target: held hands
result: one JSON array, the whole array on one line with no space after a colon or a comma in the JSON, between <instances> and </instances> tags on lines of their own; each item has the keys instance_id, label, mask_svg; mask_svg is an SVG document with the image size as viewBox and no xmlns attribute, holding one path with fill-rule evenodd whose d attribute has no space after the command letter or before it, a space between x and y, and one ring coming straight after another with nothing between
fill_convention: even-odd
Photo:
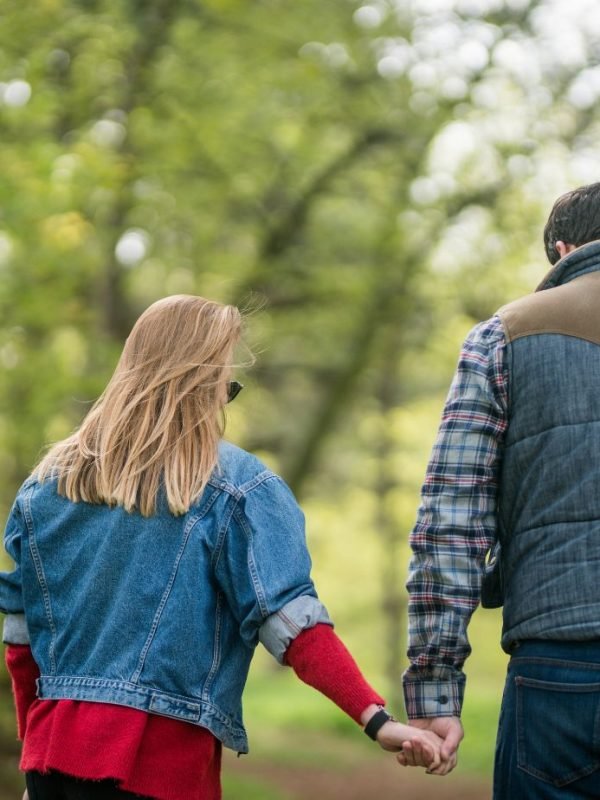
<instances>
[{"instance_id":1,"label":"held hands","mask_svg":"<svg viewBox=\"0 0 600 800\"><path fill-rule=\"evenodd\" d=\"M455 764L444 757L442 753L444 742L442 738L434 731L408 725L390 719L377 729L376 738L378 743L384 750L397 753L397 760L405 766L417 766L426 767L429 773L438 774L446 774ZM361 718L362 725L366 726L379 711L381 707L373 704L363 711Z\"/></svg>"},{"instance_id":2,"label":"held hands","mask_svg":"<svg viewBox=\"0 0 600 800\"><path fill-rule=\"evenodd\" d=\"M460 743L465 735L459 717L437 717L411 720L409 724L411 728L426 733L433 733L440 737L442 744L440 754L441 762L439 766L423 764L422 746L418 738L408 739L404 744L402 752L397 755L398 762L404 766L428 766L428 773L439 775L444 775L453 770L457 762L457 751Z\"/></svg>"},{"instance_id":3,"label":"held hands","mask_svg":"<svg viewBox=\"0 0 600 800\"><path fill-rule=\"evenodd\" d=\"M457 749L464 735L459 717L438 717L411 720L408 725L392 720L386 722L377 730L376 739L382 749L397 753L396 758L401 765L425 767L429 774L446 775L455 768L457 761ZM361 723L364 727L378 711L380 707L373 704L366 708L361 715Z\"/></svg>"},{"instance_id":4,"label":"held hands","mask_svg":"<svg viewBox=\"0 0 600 800\"><path fill-rule=\"evenodd\" d=\"M398 753L397 758L400 763L404 765L426 767L428 773L439 774L444 774L448 771L447 764L442 758L442 750L443 740L433 732L419 729L394 721L389 721L384 724L377 734L377 741L384 750ZM410 756L410 761L406 758L405 753L406 747Z\"/></svg>"}]
</instances>

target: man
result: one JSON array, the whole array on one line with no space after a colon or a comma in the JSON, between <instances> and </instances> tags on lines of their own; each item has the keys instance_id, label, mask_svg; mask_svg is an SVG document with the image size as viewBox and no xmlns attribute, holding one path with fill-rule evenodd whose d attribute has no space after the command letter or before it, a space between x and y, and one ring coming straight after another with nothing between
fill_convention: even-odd
<instances>
[{"instance_id":1,"label":"man","mask_svg":"<svg viewBox=\"0 0 600 800\"><path fill-rule=\"evenodd\" d=\"M546 253L553 267L534 293L508 305L472 330L464 344L427 472L417 521L411 535L412 559L409 580L409 667L403 679L410 724L433 730L445 739L443 755L454 758L463 734L460 718L465 682L462 666L470 651L466 628L476 605L503 605L502 648L511 655L499 726L494 779L494 800L600 798L600 182L564 194L553 206L544 233ZM407 747L400 763L418 763L420 755Z\"/></svg>"}]
</instances>

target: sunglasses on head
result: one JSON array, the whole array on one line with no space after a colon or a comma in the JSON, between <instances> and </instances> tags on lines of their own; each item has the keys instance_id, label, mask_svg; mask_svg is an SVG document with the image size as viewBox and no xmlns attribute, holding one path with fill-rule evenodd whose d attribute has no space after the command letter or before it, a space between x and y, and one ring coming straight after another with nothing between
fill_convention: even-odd
<instances>
[{"instance_id":1,"label":"sunglasses on head","mask_svg":"<svg viewBox=\"0 0 600 800\"><path fill-rule=\"evenodd\" d=\"M227 402L229 403L233 401L244 387L240 382L234 380L229 382L228 389L228 397Z\"/></svg>"}]
</instances>

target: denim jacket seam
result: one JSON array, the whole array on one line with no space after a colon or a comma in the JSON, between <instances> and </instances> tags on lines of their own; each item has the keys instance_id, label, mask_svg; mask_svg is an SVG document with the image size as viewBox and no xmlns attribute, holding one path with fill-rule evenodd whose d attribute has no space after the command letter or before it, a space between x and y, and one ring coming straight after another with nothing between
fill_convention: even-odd
<instances>
[{"instance_id":1,"label":"denim jacket seam","mask_svg":"<svg viewBox=\"0 0 600 800\"><path fill-rule=\"evenodd\" d=\"M220 495L219 487L215 487L214 485L210 484L214 490L207 501L202 495L199 505L194 514L190 516L187 524L191 524L193 528L196 524L196 523L205 517L219 497Z\"/></svg>"},{"instance_id":2,"label":"denim jacket seam","mask_svg":"<svg viewBox=\"0 0 600 800\"><path fill-rule=\"evenodd\" d=\"M8 550L8 548L19 538L21 534L18 532L14 534L5 538L4 542L5 550L9 551Z\"/></svg>"},{"instance_id":3,"label":"denim jacket seam","mask_svg":"<svg viewBox=\"0 0 600 800\"><path fill-rule=\"evenodd\" d=\"M297 636L302 631L301 627L288 616L284 611L280 609L279 611L275 612L277 616L285 622Z\"/></svg>"},{"instance_id":4,"label":"denim jacket seam","mask_svg":"<svg viewBox=\"0 0 600 800\"><path fill-rule=\"evenodd\" d=\"M239 491L245 496L267 481L273 479L281 479L270 470L265 470L246 482L239 487Z\"/></svg>"},{"instance_id":5,"label":"denim jacket seam","mask_svg":"<svg viewBox=\"0 0 600 800\"><path fill-rule=\"evenodd\" d=\"M222 480L212 477L208 480L208 485L210 485L214 488L229 495L238 500L243 496L238 487L226 480Z\"/></svg>"},{"instance_id":6,"label":"denim jacket seam","mask_svg":"<svg viewBox=\"0 0 600 800\"><path fill-rule=\"evenodd\" d=\"M187 695L166 691L153 686L141 684L135 684L130 681L113 678L100 678L96 676L82 675L44 675L38 677L42 682L50 681L55 685L71 686L75 687L80 686L90 688L102 687L113 688L138 694L141 692L148 695L155 695L172 699L178 702L199 705L205 705L218 714L222 720L227 722L230 727L239 727L232 721L231 716L203 696Z\"/></svg>"},{"instance_id":7,"label":"denim jacket seam","mask_svg":"<svg viewBox=\"0 0 600 800\"><path fill-rule=\"evenodd\" d=\"M213 659L207 676L203 686L201 696L205 702L209 702L209 692L213 684L221 662L221 637L222 615L222 605L223 595L220 590L217 594L215 613L215 625L213 645ZM229 525L234 512L240 498L231 497L230 501L227 504L221 522L217 527L218 532L217 537L217 541L214 548L211 560L211 565L213 572L216 571Z\"/></svg>"},{"instance_id":8,"label":"denim jacket seam","mask_svg":"<svg viewBox=\"0 0 600 800\"><path fill-rule=\"evenodd\" d=\"M37 478L30 476L23 482L17 494L16 498L16 502L20 504L20 501L25 498L30 489L38 482Z\"/></svg>"},{"instance_id":9,"label":"denim jacket seam","mask_svg":"<svg viewBox=\"0 0 600 800\"><path fill-rule=\"evenodd\" d=\"M236 498L232 498L226 505L220 525L216 526L218 531L211 562L213 572L217 568L220 558L222 552L223 546L231 520L241 497Z\"/></svg>"},{"instance_id":10,"label":"denim jacket seam","mask_svg":"<svg viewBox=\"0 0 600 800\"><path fill-rule=\"evenodd\" d=\"M170 576L154 616L148 636L141 651L137 666L131 678L132 683L137 684L144 666L146 658L161 620L162 615L172 589L175 582L180 563L194 526L198 520L196 517L192 517L185 526L181 544L174 561Z\"/></svg>"},{"instance_id":11,"label":"denim jacket seam","mask_svg":"<svg viewBox=\"0 0 600 800\"><path fill-rule=\"evenodd\" d=\"M9 549L15 541L22 537L22 530L17 529L17 531L10 535L5 534L4 539L4 548L10 556L10 553ZM21 493L18 494L15 500L13 508L17 510L22 519L25 523L27 525L21 501ZM13 509L11 509L11 514L8 516L12 515ZM17 568L21 566L16 564Z\"/></svg>"},{"instance_id":12,"label":"denim jacket seam","mask_svg":"<svg viewBox=\"0 0 600 800\"><path fill-rule=\"evenodd\" d=\"M238 523L246 535L248 543L248 565L250 576L261 614L264 620L269 614L264 589L258 573L253 547L253 542L252 529L247 523L245 515L239 513L239 505L235 506L232 516L235 516Z\"/></svg>"},{"instance_id":13,"label":"denim jacket seam","mask_svg":"<svg viewBox=\"0 0 600 800\"><path fill-rule=\"evenodd\" d=\"M209 480L208 484L215 488L225 492L232 496L238 501L244 497L257 487L266 481L275 478L277 480L278 476L270 470L265 469L248 481L238 486L225 479L220 479L213 477Z\"/></svg>"},{"instance_id":14,"label":"denim jacket seam","mask_svg":"<svg viewBox=\"0 0 600 800\"><path fill-rule=\"evenodd\" d=\"M209 702L209 693L219 668L221 660L221 634L222 616L221 612L223 599L223 594L220 590L217 595L215 614L215 624L213 648L213 658L212 663L202 689L201 697L204 702Z\"/></svg>"},{"instance_id":15,"label":"denim jacket seam","mask_svg":"<svg viewBox=\"0 0 600 800\"><path fill-rule=\"evenodd\" d=\"M29 547L31 554L37 577L42 593L44 607L51 634L50 644L48 650L52 672L56 674L55 646L57 633L52 610L51 600L40 554L35 540L33 520L31 509L31 498L33 491L33 484L28 487L23 499L23 515L29 536Z\"/></svg>"}]
</instances>

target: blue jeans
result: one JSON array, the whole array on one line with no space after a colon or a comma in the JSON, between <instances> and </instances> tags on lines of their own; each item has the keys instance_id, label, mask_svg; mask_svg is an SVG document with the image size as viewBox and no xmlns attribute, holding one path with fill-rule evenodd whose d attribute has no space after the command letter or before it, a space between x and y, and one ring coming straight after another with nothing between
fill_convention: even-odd
<instances>
[{"instance_id":1,"label":"blue jeans","mask_svg":"<svg viewBox=\"0 0 600 800\"><path fill-rule=\"evenodd\" d=\"M534 640L521 642L514 651L509 664L500 717L494 772L494 800L590 800L600 797L600 642L568 642Z\"/></svg>"}]
</instances>

